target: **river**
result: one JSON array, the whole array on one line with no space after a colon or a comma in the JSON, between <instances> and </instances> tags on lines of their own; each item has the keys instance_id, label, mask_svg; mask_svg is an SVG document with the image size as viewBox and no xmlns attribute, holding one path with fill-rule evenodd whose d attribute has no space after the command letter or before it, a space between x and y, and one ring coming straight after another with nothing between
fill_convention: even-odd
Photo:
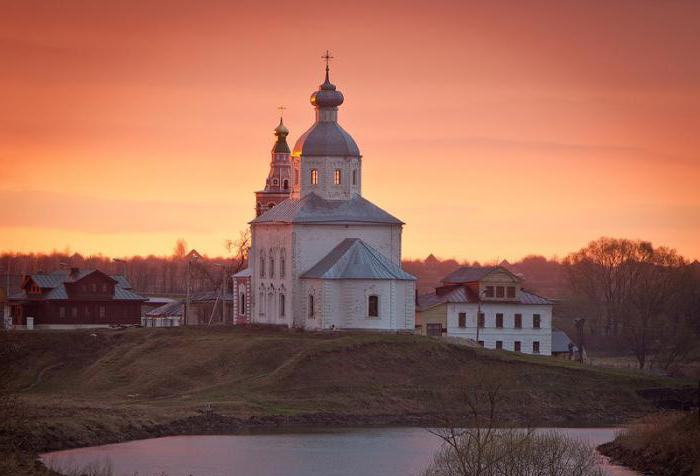
<instances>
[{"instance_id":1,"label":"river","mask_svg":"<svg viewBox=\"0 0 700 476\"><path fill-rule=\"evenodd\" d=\"M405 476L416 475L428 465L440 441L423 428L353 428L257 434L200 436L174 436L53 452L40 455L45 464L58 472L84 467L88 464L110 462L115 476L151 476L164 474L170 476L348 476L364 475L385 476ZM597 445L614 439L617 428L577 428L555 430ZM601 464L611 476L630 476L639 474L628 469L610 464L601 455Z\"/></svg>"}]
</instances>

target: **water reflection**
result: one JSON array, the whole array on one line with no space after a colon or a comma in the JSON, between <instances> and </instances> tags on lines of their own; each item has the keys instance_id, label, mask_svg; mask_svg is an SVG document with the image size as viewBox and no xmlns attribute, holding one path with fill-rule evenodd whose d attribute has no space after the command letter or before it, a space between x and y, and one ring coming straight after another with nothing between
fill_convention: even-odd
<instances>
[{"instance_id":1,"label":"water reflection","mask_svg":"<svg viewBox=\"0 0 700 476\"><path fill-rule=\"evenodd\" d=\"M209 436L181 436L160 438L42 454L43 461L53 469L85 466L92 462L110 460L116 476L139 474L143 476L166 474L170 476L350 476L360 475L399 476L416 475L428 464L441 442L422 428L372 428L287 433ZM557 430L595 445L612 440L617 430L613 428L557 429ZM627 469L602 463L611 476L628 476L637 474Z\"/></svg>"}]
</instances>

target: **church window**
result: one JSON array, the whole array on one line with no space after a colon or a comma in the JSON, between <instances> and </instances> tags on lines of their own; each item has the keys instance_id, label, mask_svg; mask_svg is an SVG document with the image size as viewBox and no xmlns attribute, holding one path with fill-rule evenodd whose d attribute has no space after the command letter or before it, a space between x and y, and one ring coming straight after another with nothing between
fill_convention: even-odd
<instances>
[{"instance_id":1,"label":"church window","mask_svg":"<svg viewBox=\"0 0 700 476\"><path fill-rule=\"evenodd\" d=\"M352 185L357 185L357 171L356 169L352 171Z\"/></svg>"},{"instance_id":2,"label":"church window","mask_svg":"<svg viewBox=\"0 0 700 476\"><path fill-rule=\"evenodd\" d=\"M284 294L280 294L280 304L279 302L280 310L280 317L285 317L285 296Z\"/></svg>"},{"instance_id":3,"label":"church window","mask_svg":"<svg viewBox=\"0 0 700 476\"><path fill-rule=\"evenodd\" d=\"M497 286L496 289L496 297L498 298L502 298L505 296L504 287L502 286Z\"/></svg>"},{"instance_id":4,"label":"church window","mask_svg":"<svg viewBox=\"0 0 700 476\"><path fill-rule=\"evenodd\" d=\"M260 260L260 277L263 278L265 277L265 262L264 251L261 251Z\"/></svg>"},{"instance_id":5,"label":"church window","mask_svg":"<svg viewBox=\"0 0 700 476\"><path fill-rule=\"evenodd\" d=\"M268 205L268 209L272 209L275 205L275 203L274 202L270 202Z\"/></svg>"},{"instance_id":6,"label":"church window","mask_svg":"<svg viewBox=\"0 0 700 476\"><path fill-rule=\"evenodd\" d=\"M336 169L334 175L334 184L336 185L341 185L342 173L340 169Z\"/></svg>"},{"instance_id":7,"label":"church window","mask_svg":"<svg viewBox=\"0 0 700 476\"><path fill-rule=\"evenodd\" d=\"M259 316L263 316L264 314L263 308L264 298L264 293L261 291L259 294L259 300L258 304L259 310Z\"/></svg>"},{"instance_id":8,"label":"church window","mask_svg":"<svg viewBox=\"0 0 700 476\"><path fill-rule=\"evenodd\" d=\"M281 253L280 260L280 278L284 278L286 273L286 253L284 249L283 249Z\"/></svg>"},{"instance_id":9,"label":"church window","mask_svg":"<svg viewBox=\"0 0 700 476\"><path fill-rule=\"evenodd\" d=\"M379 315L379 297L376 295L370 295L368 298L368 316L371 317L378 317Z\"/></svg>"},{"instance_id":10,"label":"church window","mask_svg":"<svg viewBox=\"0 0 700 476\"><path fill-rule=\"evenodd\" d=\"M285 179L283 182L283 188L284 190L288 190L289 186L288 180Z\"/></svg>"},{"instance_id":11,"label":"church window","mask_svg":"<svg viewBox=\"0 0 700 476\"><path fill-rule=\"evenodd\" d=\"M299 170L297 169L295 169L295 184L298 184L299 182Z\"/></svg>"},{"instance_id":12,"label":"church window","mask_svg":"<svg viewBox=\"0 0 700 476\"><path fill-rule=\"evenodd\" d=\"M245 294L241 292L239 302L239 314L244 315L245 315L246 311L246 303Z\"/></svg>"},{"instance_id":13,"label":"church window","mask_svg":"<svg viewBox=\"0 0 700 476\"><path fill-rule=\"evenodd\" d=\"M275 274L275 261L273 253L273 252L272 248L270 251L269 262L269 274L270 278L274 278Z\"/></svg>"},{"instance_id":14,"label":"church window","mask_svg":"<svg viewBox=\"0 0 700 476\"><path fill-rule=\"evenodd\" d=\"M308 316L309 318L313 318L315 314L314 305L314 297L313 295L309 295L308 306Z\"/></svg>"},{"instance_id":15,"label":"church window","mask_svg":"<svg viewBox=\"0 0 700 476\"><path fill-rule=\"evenodd\" d=\"M274 186L278 186L279 182L278 179L273 179L273 184Z\"/></svg>"},{"instance_id":16,"label":"church window","mask_svg":"<svg viewBox=\"0 0 700 476\"><path fill-rule=\"evenodd\" d=\"M318 184L318 170L316 169L312 169L311 172L311 184L314 185Z\"/></svg>"}]
</instances>

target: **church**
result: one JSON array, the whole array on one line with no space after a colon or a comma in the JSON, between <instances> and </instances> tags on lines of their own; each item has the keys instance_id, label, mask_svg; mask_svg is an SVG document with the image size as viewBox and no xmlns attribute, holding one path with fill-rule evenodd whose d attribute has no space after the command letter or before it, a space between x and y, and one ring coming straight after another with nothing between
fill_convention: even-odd
<instances>
[{"instance_id":1,"label":"church","mask_svg":"<svg viewBox=\"0 0 700 476\"><path fill-rule=\"evenodd\" d=\"M401 268L401 246L403 222L362 196L362 156L354 138L338 124L338 110L345 98L330 80L327 53L325 80L311 96L310 101L315 110L315 122L296 142L292 150L287 143L289 131L281 119L274 131L276 138L271 154L270 170L263 190L256 192L256 216L251 222L251 246L248 259L249 267L234 277L235 309L236 321L311 329L364 330L413 332L415 327L415 278Z\"/></svg>"}]
</instances>

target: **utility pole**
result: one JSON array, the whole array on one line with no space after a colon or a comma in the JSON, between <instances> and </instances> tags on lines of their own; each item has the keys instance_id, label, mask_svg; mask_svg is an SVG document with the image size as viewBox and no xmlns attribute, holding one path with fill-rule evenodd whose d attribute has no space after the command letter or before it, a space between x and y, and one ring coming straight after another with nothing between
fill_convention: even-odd
<instances>
[{"instance_id":1,"label":"utility pole","mask_svg":"<svg viewBox=\"0 0 700 476\"><path fill-rule=\"evenodd\" d=\"M579 362L584 364L584 330L585 318L578 318L574 320L577 331L577 339L579 355Z\"/></svg>"},{"instance_id":2,"label":"utility pole","mask_svg":"<svg viewBox=\"0 0 700 476\"><path fill-rule=\"evenodd\" d=\"M186 287L186 298L184 318L184 325L188 324L191 301L191 265L193 261L198 259L202 256L194 249L189 252L187 256Z\"/></svg>"},{"instance_id":3,"label":"utility pole","mask_svg":"<svg viewBox=\"0 0 700 476\"><path fill-rule=\"evenodd\" d=\"M481 312L481 297L485 295L486 291L485 290L478 292L478 307L476 319L476 339L478 345L479 343L480 320Z\"/></svg>"}]
</instances>

